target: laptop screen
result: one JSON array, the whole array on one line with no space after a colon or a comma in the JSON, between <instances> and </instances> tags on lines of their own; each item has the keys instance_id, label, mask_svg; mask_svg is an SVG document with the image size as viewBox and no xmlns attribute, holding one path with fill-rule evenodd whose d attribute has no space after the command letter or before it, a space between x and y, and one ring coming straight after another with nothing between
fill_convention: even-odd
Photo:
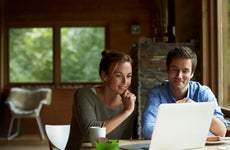
<instances>
[{"instance_id":1,"label":"laptop screen","mask_svg":"<svg viewBox=\"0 0 230 150\"><path fill-rule=\"evenodd\" d=\"M212 118L214 111L215 104L210 102L204 102L200 103L184 103L162 104L159 106L157 118L155 124L154 130L152 136L150 146L150 150L161 149L189 149L203 147L205 146L206 138L207 138Z\"/></svg>"}]
</instances>

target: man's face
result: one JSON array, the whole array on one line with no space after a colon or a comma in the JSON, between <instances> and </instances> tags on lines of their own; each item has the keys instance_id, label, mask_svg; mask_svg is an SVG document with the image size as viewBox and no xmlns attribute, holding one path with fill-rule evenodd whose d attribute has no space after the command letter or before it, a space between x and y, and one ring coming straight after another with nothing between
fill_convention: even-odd
<instances>
[{"instance_id":1,"label":"man's face","mask_svg":"<svg viewBox=\"0 0 230 150\"><path fill-rule=\"evenodd\" d=\"M192 67L192 61L191 59L179 58L173 58L171 63L169 67L167 72L168 74L168 78L170 85L171 89L174 90L182 92L186 92L188 88L188 84L190 80L193 76Z\"/></svg>"}]
</instances>

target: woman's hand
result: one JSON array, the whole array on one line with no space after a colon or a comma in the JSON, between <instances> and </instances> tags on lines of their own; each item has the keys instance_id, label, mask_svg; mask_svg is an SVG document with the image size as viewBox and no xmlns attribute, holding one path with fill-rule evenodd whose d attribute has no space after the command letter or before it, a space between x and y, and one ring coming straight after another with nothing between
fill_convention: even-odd
<instances>
[{"instance_id":1,"label":"woman's hand","mask_svg":"<svg viewBox=\"0 0 230 150\"><path fill-rule=\"evenodd\" d=\"M125 92L120 95L121 97L122 102L124 106L124 109L110 118L109 118L106 120L104 120L106 125L106 132L107 134L111 132L112 131L125 120L133 113L135 106L136 96L132 93L130 91L126 90Z\"/></svg>"},{"instance_id":2,"label":"woman's hand","mask_svg":"<svg viewBox=\"0 0 230 150\"><path fill-rule=\"evenodd\" d=\"M135 104L136 98L135 94L132 93L128 90L127 90L121 95L122 99L122 103L124 104L124 110L130 113L130 115L133 111L135 107Z\"/></svg>"}]
</instances>

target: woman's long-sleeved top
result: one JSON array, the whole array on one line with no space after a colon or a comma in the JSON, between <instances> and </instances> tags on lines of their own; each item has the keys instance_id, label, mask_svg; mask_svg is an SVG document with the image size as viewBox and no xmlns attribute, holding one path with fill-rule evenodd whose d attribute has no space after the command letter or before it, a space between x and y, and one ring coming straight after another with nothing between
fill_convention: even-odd
<instances>
[{"instance_id":1,"label":"woman's long-sleeved top","mask_svg":"<svg viewBox=\"0 0 230 150\"><path fill-rule=\"evenodd\" d=\"M74 98L72 112L73 113L71 123L70 133L66 148L64 149L69 150L78 150L83 142L89 140L88 133L89 135L89 128L92 126L100 126L103 120L110 118L116 114L123 110L124 107L122 103L117 109L111 109L103 104L99 98L96 94L95 87L89 87L87 86L76 91ZM116 128L113 131L106 135L107 138L112 139L129 139L132 137L133 127L133 121L135 114L135 110L131 115Z\"/></svg>"}]
</instances>

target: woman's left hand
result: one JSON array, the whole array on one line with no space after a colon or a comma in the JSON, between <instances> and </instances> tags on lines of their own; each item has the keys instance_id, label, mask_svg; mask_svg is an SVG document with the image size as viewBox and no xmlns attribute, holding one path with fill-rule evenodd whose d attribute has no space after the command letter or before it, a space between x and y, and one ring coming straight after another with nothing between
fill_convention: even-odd
<instances>
[{"instance_id":1,"label":"woman's left hand","mask_svg":"<svg viewBox=\"0 0 230 150\"><path fill-rule=\"evenodd\" d=\"M124 105L124 109L129 112L132 113L135 107L135 104L136 98L135 94L132 93L128 90L127 90L120 96L122 97L122 101Z\"/></svg>"}]
</instances>

